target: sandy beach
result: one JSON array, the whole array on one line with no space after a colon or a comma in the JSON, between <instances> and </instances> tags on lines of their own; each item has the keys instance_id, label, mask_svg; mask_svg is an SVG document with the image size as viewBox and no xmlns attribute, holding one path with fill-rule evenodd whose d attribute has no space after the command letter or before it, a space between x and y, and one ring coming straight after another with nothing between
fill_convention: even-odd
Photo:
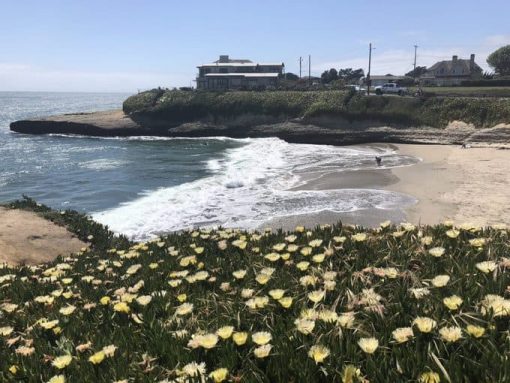
<instances>
[{"instance_id":1,"label":"sandy beach","mask_svg":"<svg viewBox=\"0 0 510 383\"><path fill-rule=\"evenodd\" d=\"M432 224L440 222L447 218L459 223L469 222L478 225L483 225L503 223L510 224L510 150L487 147L463 149L459 146L443 145L411 145L403 144L397 146L399 153L417 156L423 160L418 164L413 166L392 169L392 173L399 179L396 183L385 186L386 189L413 195L418 199L418 203L407 210L408 220L414 223Z\"/></svg>"},{"instance_id":2,"label":"sandy beach","mask_svg":"<svg viewBox=\"0 0 510 383\"><path fill-rule=\"evenodd\" d=\"M422 160L415 165L389 169L334 173L318 179L307 185L303 189L325 190L339 188L358 188L379 189L402 193L416 198L416 203L402 210L390 210L372 209L343 213L325 211L306 215L276 218L266 223L263 227L282 228L289 230L298 225L312 227L319 224L341 222L373 227L386 220L396 223L407 221L417 224L436 224L448 219L459 223L471 223L477 225L486 225L503 223L510 224L510 194L507 190L510 186L510 150L488 147L463 149L459 146L447 145L433 145L393 144L389 145L402 154L418 157Z\"/></svg>"}]
</instances>

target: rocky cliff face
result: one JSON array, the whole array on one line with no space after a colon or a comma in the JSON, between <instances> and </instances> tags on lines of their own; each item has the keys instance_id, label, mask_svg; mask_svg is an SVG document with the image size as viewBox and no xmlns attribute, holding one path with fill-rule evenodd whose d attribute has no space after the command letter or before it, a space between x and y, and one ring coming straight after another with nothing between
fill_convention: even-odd
<instances>
[{"instance_id":1,"label":"rocky cliff face","mask_svg":"<svg viewBox=\"0 0 510 383\"><path fill-rule=\"evenodd\" d=\"M188 137L225 136L237 138L256 137L277 137L293 143L345 145L373 142L406 143L439 144L458 144L487 145L510 146L510 124L501 124L487 129L477 129L474 125L456 121L451 122L446 128L400 126L396 124L389 126L383 122L375 120L348 121L342 118L329 116L286 120L282 117L249 115L241 115L231 119L209 119L172 126L163 120L147 118L133 118L118 110L106 112L61 115L35 120L24 120L11 123L11 131L29 134L45 134L52 133L97 136L152 136Z\"/></svg>"}]
</instances>

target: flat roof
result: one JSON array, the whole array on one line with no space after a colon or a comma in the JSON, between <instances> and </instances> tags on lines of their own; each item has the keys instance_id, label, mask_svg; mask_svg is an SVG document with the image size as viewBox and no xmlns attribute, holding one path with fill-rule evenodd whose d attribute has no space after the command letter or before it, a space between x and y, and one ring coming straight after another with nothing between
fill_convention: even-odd
<instances>
[{"instance_id":1,"label":"flat roof","mask_svg":"<svg viewBox=\"0 0 510 383\"><path fill-rule=\"evenodd\" d=\"M280 73L207 73L209 74L205 74L205 77L278 77Z\"/></svg>"},{"instance_id":2,"label":"flat roof","mask_svg":"<svg viewBox=\"0 0 510 383\"><path fill-rule=\"evenodd\" d=\"M284 64L282 63L210 63L208 64L203 64L199 66L197 66L198 68L203 67L219 67L223 66L236 67L254 67L258 65L259 66L284 66Z\"/></svg>"}]
</instances>

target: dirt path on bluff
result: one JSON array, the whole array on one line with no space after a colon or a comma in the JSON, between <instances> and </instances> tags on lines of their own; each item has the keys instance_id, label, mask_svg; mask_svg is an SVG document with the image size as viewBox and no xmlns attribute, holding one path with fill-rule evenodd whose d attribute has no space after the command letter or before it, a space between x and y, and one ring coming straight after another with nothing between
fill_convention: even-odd
<instances>
[{"instance_id":1,"label":"dirt path on bluff","mask_svg":"<svg viewBox=\"0 0 510 383\"><path fill-rule=\"evenodd\" d=\"M42 218L35 213L21 210L13 210L0 207L0 263L6 263L11 265L26 264L32 265L51 261L59 255L66 255L78 251L88 245L64 228Z\"/></svg>"}]
</instances>

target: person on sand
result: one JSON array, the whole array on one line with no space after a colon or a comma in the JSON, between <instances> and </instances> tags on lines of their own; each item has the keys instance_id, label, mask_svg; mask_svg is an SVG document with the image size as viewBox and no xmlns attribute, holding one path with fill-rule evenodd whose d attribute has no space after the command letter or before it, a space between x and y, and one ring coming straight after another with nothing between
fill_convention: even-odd
<instances>
[{"instance_id":1,"label":"person on sand","mask_svg":"<svg viewBox=\"0 0 510 383\"><path fill-rule=\"evenodd\" d=\"M382 160L382 158L378 156L376 156L375 159L378 166L381 166Z\"/></svg>"}]
</instances>

